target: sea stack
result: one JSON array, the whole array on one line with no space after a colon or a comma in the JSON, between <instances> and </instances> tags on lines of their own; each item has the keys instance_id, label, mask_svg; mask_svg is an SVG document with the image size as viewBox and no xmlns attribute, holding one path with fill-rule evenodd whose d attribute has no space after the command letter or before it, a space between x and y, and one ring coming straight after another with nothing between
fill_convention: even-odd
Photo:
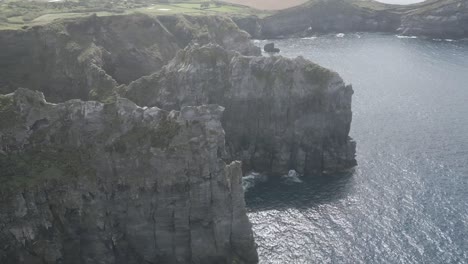
<instances>
[{"instance_id":1,"label":"sea stack","mask_svg":"<svg viewBox=\"0 0 468 264\"><path fill-rule=\"evenodd\" d=\"M279 53L281 49L275 48L275 44L273 43L269 43L264 46L264 51L268 53Z\"/></svg>"}]
</instances>

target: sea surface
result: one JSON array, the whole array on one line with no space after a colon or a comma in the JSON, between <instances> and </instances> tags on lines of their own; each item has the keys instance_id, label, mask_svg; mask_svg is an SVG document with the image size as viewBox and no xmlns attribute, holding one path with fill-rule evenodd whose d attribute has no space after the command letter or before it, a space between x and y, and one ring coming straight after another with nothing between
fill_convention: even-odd
<instances>
[{"instance_id":1,"label":"sea surface","mask_svg":"<svg viewBox=\"0 0 468 264\"><path fill-rule=\"evenodd\" d=\"M390 4L400 4L402 5L411 4L423 2L425 0L376 0L379 2Z\"/></svg>"},{"instance_id":2,"label":"sea surface","mask_svg":"<svg viewBox=\"0 0 468 264\"><path fill-rule=\"evenodd\" d=\"M300 55L335 71L354 87L353 108L354 114L351 135L357 142L357 166L353 172L321 178L279 179L264 182L259 181L245 193L260 257L260 263L428 263L468 263L468 41L436 40L380 34L339 34L302 39L275 40L283 56L295 57ZM262 46L268 41L256 41L257 45Z\"/></svg>"}]
</instances>

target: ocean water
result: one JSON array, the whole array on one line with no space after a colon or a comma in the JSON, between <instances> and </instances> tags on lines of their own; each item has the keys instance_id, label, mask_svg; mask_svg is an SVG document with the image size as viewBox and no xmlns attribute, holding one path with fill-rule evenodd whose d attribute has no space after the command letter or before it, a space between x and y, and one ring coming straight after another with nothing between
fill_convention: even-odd
<instances>
[{"instance_id":1,"label":"ocean water","mask_svg":"<svg viewBox=\"0 0 468 264\"><path fill-rule=\"evenodd\" d=\"M423 0L376 0L379 2L390 4L398 4L402 5L418 3L425 1Z\"/></svg>"},{"instance_id":2,"label":"ocean water","mask_svg":"<svg viewBox=\"0 0 468 264\"><path fill-rule=\"evenodd\" d=\"M354 114L351 135L357 142L357 166L353 172L321 178L301 177L302 182L279 179L258 182L245 193L260 257L261 263L468 263L468 41L434 40L379 34L345 34L303 39L290 39L274 41L284 57L302 56L336 71L354 87L353 108ZM260 47L267 41L255 41Z\"/></svg>"}]
</instances>

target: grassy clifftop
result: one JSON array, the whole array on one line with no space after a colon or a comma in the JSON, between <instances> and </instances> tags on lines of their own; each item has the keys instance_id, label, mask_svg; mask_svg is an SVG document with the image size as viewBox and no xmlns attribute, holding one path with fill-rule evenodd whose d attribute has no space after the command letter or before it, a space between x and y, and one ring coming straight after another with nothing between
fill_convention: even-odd
<instances>
[{"instance_id":1,"label":"grassy clifftop","mask_svg":"<svg viewBox=\"0 0 468 264\"><path fill-rule=\"evenodd\" d=\"M10 0L0 1L0 30L5 29L25 29L32 26L46 24L58 19L79 17L94 14L98 16L105 16L123 14L129 14L137 12L151 15L172 14L183 14L202 15L207 14L258 15L267 15L267 11L259 11L245 6L226 3L217 1L185 0L181 1L161 0L117 0L113 1L109 0L50 0L46 1Z\"/></svg>"}]
</instances>

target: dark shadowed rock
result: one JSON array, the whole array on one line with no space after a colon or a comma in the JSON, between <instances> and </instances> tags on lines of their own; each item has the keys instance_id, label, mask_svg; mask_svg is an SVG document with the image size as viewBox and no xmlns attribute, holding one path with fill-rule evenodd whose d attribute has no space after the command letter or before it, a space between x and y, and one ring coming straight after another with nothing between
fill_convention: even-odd
<instances>
[{"instance_id":1,"label":"dark shadowed rock","mask_svg":"<svg viewBox=\"0 0 468 264\"><path fill-rule=\"evenodd\" d=\"M275 44L273 43L269 43L264 46L264 51L268 53L279 53L281 49L275 48Z\"/></svg>"}]
</instances>

